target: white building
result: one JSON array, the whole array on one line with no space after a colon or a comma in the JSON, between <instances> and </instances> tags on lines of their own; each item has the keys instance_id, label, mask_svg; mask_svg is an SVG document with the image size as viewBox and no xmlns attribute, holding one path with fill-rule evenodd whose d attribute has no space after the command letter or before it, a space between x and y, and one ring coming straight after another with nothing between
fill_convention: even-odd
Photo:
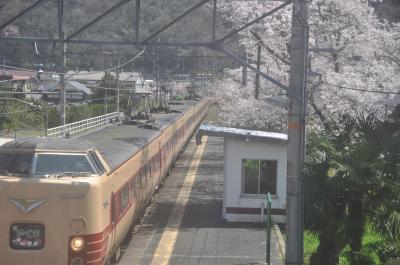
<instances>
[{"instance_id":1,"label":"white building","mask_svg":"<svg viewBox=\"0 0 400 265\"><path fill-rule=\"evenodd\" d=\"M286 189L287 171L287 134L222 127L211 125L202 125L199 129L196 136L197 144L201 144L201 139L203 135L217 136L224 138L224 173L223 202L222 217L230 222L265 222L267 193L271 193L272 201L271 209L272 217L274 222L285 222Z\"/></svg>"}]
</instances>

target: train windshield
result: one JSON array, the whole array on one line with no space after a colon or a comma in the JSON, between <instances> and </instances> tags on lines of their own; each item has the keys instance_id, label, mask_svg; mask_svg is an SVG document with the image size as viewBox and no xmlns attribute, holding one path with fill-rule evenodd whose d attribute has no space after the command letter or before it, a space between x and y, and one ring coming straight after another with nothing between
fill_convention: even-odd
<instances>
[{"instance_id":1,"label":"train windshield","mask_svg":"<svg viewBox=\"0 0 400 265\"><path fill-rule=\"evenodd\" d=\"M64 154L42 153L38 153L36 157L35 170L34 177L49 177L56 176L60 177L69 176L90 176L97 173L89 161L85 154Z\"/></svg>"},{"instance_id":2,"label":"train windshield","mask_svg":"<svg viewBox=\"0 0 400 265\"><path fill-rule=\"evenodd\" d=\"M0 153L0 175L5 176L15 176L28 177L29 175L30 170L32 162L33 154L22 154L4 153Z\"/></svg>"}]
</instances>

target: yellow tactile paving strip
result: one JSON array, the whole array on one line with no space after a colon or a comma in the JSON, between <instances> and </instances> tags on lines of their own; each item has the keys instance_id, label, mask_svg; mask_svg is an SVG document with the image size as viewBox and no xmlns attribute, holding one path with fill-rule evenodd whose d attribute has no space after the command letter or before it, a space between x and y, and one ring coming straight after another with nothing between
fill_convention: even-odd
<instances>
[{"instance_id":1,"label":"yellow tactile paving strip","mask_svg":"<svg viewBox=\"0 0 400 265\"><path fill-rule=\"evenodd\" d=\"M207 137L203 137L204 141L202 145L196 146L196 150L191 162L190 167L186 175L185 180L180 190L174 206L167 223L166 228L163 233L153 257L150 265L167 265L173 252L174 248L178 235L179 228L183 219L185 210L185 205L187 204L195 179L196 175L207 141Z\"/></svg>"}]
</instances>

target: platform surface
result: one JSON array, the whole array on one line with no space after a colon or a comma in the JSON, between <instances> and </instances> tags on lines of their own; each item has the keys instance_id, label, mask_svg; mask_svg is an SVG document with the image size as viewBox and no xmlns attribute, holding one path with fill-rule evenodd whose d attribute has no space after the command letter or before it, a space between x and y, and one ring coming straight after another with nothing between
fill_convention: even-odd
<instances>
[{"instance_id":1,"label":"platform surface","mask_svg":"<svg viewBox=\"0 0 400 265\"><path fill-rule=\"evenodd\" d=\"M157 264L184 265L232 265L245 265L265 264L266 248L266 230L264 224L241 223L228 223L222 220L223 165L223 142L222 138L204 137L202 145L196 146L193 138L177 162L170 175L155 197L140 225L136 226L129 239L122 248L122 256L118 265L153 265ZM273 237L272 244L272 265L281 265L277 240Z\"/></svg>"}]
</instances>

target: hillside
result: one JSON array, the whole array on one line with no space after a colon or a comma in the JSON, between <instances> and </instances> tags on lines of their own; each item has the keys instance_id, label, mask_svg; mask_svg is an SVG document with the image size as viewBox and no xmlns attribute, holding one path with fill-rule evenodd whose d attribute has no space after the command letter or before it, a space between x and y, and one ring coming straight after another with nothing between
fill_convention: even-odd
<instances>
[{"instance_id":1,"label":"hillside","mask_svg":"<svg viewBox=\"0 0 400 265\"><path fill-rule=\"evenodd\" d=\"M107 40L133 40L135 35L134 27L135 17L135 1L131 1L126 4L76 37L76 39ZM99 69L108 65L115 65L118 59L123 60L138 51L132 47L106 47L78 45L68 45L67 68L94 69ZM28 36L57 38L57 13L56 0L52 0L42 5L7 28L2 34L10 36ZM0 47L0 55L9 65L29 67L36 63L43 63L48 68L54 67L59 60L59 50L56 45L50 44L37 43L38 55L33 43L1 42ZM172 0L166 1L154 0L142 1L141 10L140 36L142 40L199 1L196 0ZM166 31L154 40L176 42L208 41L211 37L211 11L209 6L204 6L193 13ZM112 6L120 0L66 0L64 22L67 35L72 33ZM157 48L147 47L145 58L136 63L136 67L144 67L149 69L153 67L154 60L159 58L160 64L164 67L169 68L176 64L176 55L210 55L210 51L205 49ZM36 1L16 0L11 1L0 0L0 23L3 23L23 9ZM217 34L221 34L229 30L229 25L218 16ZM187 58L180 64L186 64L186 68L201 68L192 59ZM208 64L204 61L203 66Z\"/></svg>"}]
</instances>

